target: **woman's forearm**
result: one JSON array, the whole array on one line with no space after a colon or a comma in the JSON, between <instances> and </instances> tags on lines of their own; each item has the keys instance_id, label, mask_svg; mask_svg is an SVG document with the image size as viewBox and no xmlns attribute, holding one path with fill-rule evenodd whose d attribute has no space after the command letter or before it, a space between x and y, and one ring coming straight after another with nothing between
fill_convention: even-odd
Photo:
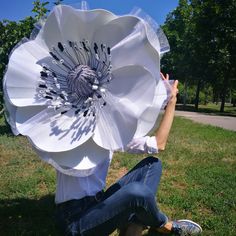
<instances>
[{"instance_id":1,"label":"woman's forearm","mask_svg":"<svg viewBox=\"0 0 236 236\"><path fill-rule=\"evenodd\" d=\"M176 101L177 100L176 97L173 97L169 102L167 106L161 122L156 134L157 145L159 150L164 150L166 146L167 141L172 125L174 117Z\"/></svg>"}]
</instances>

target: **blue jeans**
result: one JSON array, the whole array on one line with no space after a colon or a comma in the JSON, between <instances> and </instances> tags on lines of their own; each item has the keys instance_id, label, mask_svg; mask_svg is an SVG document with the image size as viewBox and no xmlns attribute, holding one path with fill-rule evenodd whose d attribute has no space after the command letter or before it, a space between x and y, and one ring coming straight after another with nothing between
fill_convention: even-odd
<instances>
[{"instance_id":1,"label":"blue jeans","mask_svg":"<svg viewBox=\"0 0 236 236\"><path fill-rule=\"evenodd\" d=\"M90 201L90 199L74 200L63 203L59 210L57 215L58 221L63 230L65 235L98 236L107 236L113 232L117 228L122 228L132 222L145 226L160 227L164 225L167 221L167 216L160 212L157 206L155 198L161 177L162 169L161 161L157 158L153 157L147 157L140 162L123 177L105 191L100 201Z\"/></svg>"}]
</instances>

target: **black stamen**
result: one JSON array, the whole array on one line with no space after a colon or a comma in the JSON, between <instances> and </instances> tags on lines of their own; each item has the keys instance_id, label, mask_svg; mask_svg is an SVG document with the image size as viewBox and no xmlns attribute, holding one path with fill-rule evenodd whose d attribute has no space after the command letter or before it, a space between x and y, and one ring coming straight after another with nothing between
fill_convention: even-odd
<instances>
[{"instance_id":1,"label":"black stamen","mask_svg":"<svg viewBox=\"0 0 236 236\"><path fill-rule=\"evenodd\" d=\"M73 47L73 45L72 41L68 41L69 46L72 47Z\"/></svg>"},{"instance_id":2,"label":"black stamen","mask_svg":"<svg viewBox=\"0 0 236 236\"><path fill-rule=\"evenodd\" d=\"M42 71L40 73L42 77L47 77L48 76L46 72Z\"/></svg>"},{"instance_id":3,"label":"black stamen","mask_svg":"<svg viewBox=\"0 0 236 236\"><path fill-rule=\"evenodd\" d=\"M94 43L94 50L97 55L98 52L98 47L96 43Z\"/></svg>"},{"instance_id":4,"label":"black stamen","mask_svg":"<svg viewBox=\"0 0 236 236\"><path fill-rule=\"evenodd\" d=\"M101 43L101 49L103 52L104 47L103 43L102 45Z\"/></svg>"},{"instance_id":5,"label":"black stamen","mask_svg":"<svg viewBox=\"0 0 236 236\"><path fill-rule=\"evenodd\" d=\"M79 109L75 111L76 116L80 111L80 109Z\"/></svg>"},{"instance_id":6,"label":"black stamen","mask_svg":"<svg viewBox=\"0 0 236 236\"><path fill-rule=\"evenodd\" d=\"M53 94L57 94L54 90L50 90L51 93Z\"/></svg>"},{"instance_id":7,"label":"black stamen","mask_svg":"<svg viewBox=\"0 0 236 236\"><path fill-rule=\"evenodd\" d=\"M52 72L53 77L57 77L56 73L54 72Z\"/></svg>"},{"instance_id":8,"label":"black stamen","mask_svg":"<svg viewBox=\"0 0 236 236\"><path fill-rule=\"evenodd\" d=\"M42 88L47 88L47 86L43 84L39 84L39 87Z\"/></svg>"},{"instance_id":9,"label":"black stamen","mask_svg":"<svg viewBox=\"0 0 236 236\"><path fill-rule=\"evenodd\" d=\"M62 94L58 95L63 99L65 99L65 96Z\"/></svg>"},{"instance_id":10,"label":"black stamen","mask_svg":"<svg viewBox=\"0 0 236 236\"><path fill-rule=\"evenodd\" d=\"M53 97L46 95L45 98L49 99L53 99Z\"/></svg>"},{"instance_id":11,"label":"black stamen","mask_svg":"<svg viewBox=\"0 0 236 236\"><path fill-rule=\"evenodd\" d=\"M104 101L103 106L106 106L106 102L105 103Z\"/></svg>"},{"instance_id":12,"label":"black stamen","mask_svg":"<svg viewBox=\"0 0 236 236\"><path fill-rule=\"evenodd\" d=\"M110 52L110 47L108 47L107 50L108 55L110 55L111 51Z\"/></svg>"},{"instance_id":13,"label":"black stamen","mask_svg":"<svg viewBox=\"0 0 236 236\"><path fill-rule=\"evenodd\" d=\"M83 114L84 117L87 116L89 110L86 110Z\"/></svg>"},{"instance_id":14,"label":"black stamen","mask_svg":"<svg viewBox=\"0 0 236 236\"><path fill-rule=\"evenodd\" d=\"M61 49L59 50L63 52L64 50L64 48L61 42L58 42L58 48Z\"/></svg>"},{"instance_id":15,"label":"black stamen","mask_svg":"<svg viewBox=\"0 0 236 236\"><path fill-rule=\"evenodd\" d=\"M62 111L61 114L62 115L66 113L68 111Z\"/></svg>"},{"instance_id":16,"label":"black stamen","mask_svg":"<svg viewBox=\"0 0 236 236\"><path fill-rule=\"evenodd\" d=\"M60 60L54 53L50 52L49 53L55 60L59 61Z\"/></svg>"},{"instance_id":17,"label":"black stamen","mask_svg":"<svg viewBox=\"0 0 236 236\"><path fill-rule=\"evenodd\" d=\"M82 44L85 51L86 49L87 53L89 51L86 46L84 41L83 43L82 41Z\"/></svg>"}]
</instances>

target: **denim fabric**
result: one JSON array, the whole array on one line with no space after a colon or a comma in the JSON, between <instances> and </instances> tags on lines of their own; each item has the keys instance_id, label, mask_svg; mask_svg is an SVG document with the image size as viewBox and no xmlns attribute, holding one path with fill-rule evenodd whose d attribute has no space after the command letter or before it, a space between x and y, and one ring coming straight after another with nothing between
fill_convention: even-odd
<instances>
[{"instance_id":1,"label":"denim fabric","mask_svg":"<svg viewBox=\"0 0 236 236\"><path fill-rule=\"evenodd\" d=\"M63 230L65 235L98 236L107 236L113 232L116 228L120 228L126 226L131 222L135 222L146 226L159 227L163 226L167 221L167 217L162 213L158 209L155 198L161 176L162 168L161 161L154 157L147 157L140 162L130 171L117 182L105 191L104 195L100 202L90 201L73 200L62 204L62 206L58 211L57 218L59 223Z\"/></svg>"}]
</instances>

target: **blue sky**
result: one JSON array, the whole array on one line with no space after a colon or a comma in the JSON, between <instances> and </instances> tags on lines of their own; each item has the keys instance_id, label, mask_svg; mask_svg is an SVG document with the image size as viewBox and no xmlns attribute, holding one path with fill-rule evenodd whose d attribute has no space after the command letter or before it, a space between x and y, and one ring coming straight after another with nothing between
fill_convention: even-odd
<instances>
[{"instance_id":1,"label":"blue sky","mask_svg":"<svg viewBox=\"0 0 236 236\"><path fill-rule=\"evenodd\" d=\"M163 24L168 13L176 8L178 4L178 0L87 0L88 6L89 4L90 9L103 8L111 11L118 15L128 13L135 7L139 7L143 9L146 13L156 20L158 24ZM33 7L32 2L35 0L1 0L0 20L7 19L17 21L23 19L27 16L32 15L31 11ZM81 1L77 0L64 0L64 4L70 4L78 7ZM47 5L51 8L53 4ZM53 2L53 0L48 0L49 2Z\"/></svg>"}]
</instances>

